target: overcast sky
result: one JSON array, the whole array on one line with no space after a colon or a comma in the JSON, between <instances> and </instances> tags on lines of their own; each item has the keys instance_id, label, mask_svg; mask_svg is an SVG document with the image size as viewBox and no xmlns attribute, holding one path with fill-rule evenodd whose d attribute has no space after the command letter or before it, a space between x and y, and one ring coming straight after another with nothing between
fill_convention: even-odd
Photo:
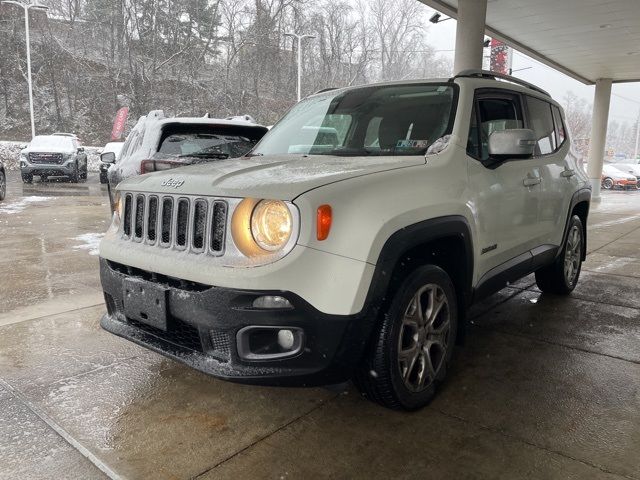
<instances>
[{"instance_id":1,"label":"overcast sky","mask_svg":"<svg viewBox=\"0 0 640 480\"><path fill-rule=\"evenodd\" d=\"M512 68L516 70L528 67L532 67L525 70L514 72L514 76L518 77L537 85L550 92L554 98L562 103L562 99L567 91L572 91L577 95L586 99L592 104L595 87L586 85L563 74L516 51L513 56ZM613 84L610 113L610 120L626 121L630 123L635 122L640 110L640 83L629 83L625 84ZM456 21L452 19L438 24L429 24L428 35L428 43L438 50L443 50L438 54L450 56L453 61L455 43L455 37ZM424 7L428 10L427 18L434 12L430 7Z\"/></svg>"}]
</instances>

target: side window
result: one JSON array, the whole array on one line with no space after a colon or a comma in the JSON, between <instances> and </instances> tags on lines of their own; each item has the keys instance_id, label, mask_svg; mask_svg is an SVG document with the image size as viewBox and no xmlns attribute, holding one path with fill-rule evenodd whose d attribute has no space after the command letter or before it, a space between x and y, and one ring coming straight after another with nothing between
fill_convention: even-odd
<instances>
[{"instance_id":1,"label":"side window","mask_svg":"<svg viewBox=\"0 0 640 480\"><path fill-rule=\"evenodd\" d=\"M530 128L534 131L537 143L535 148L534 155L538 156L553 153L557 147L557 142L556 135L552 113L551 104L543 100L528 96L527 101L530 123Z\"/></svg>"},{"instance_id":2,"label":"side window","mask_svg":"<svg viewBox=\"0 0 640 480\"><path fill-rule=\"evenodd\" d=\"M122 148L122 153L119 159L119 163L125 161L130 154L131 154L133 150L132 146L136 140L138 135L137 130L134 129L129 135L126 140Z\"/></svg>"},{"instance_id":3,"label":"side window","mask_svg":"<svg viewBox=\"0 0 640 480\"><path fill-rule=\"evenodd\" d=\"M558 141L558 147L565 143L566 135L565 128L560 110L556 105L552 105L553 116L555 125L556 133Z\"/></svg>"},{"instance_id":4,"label":"side window","mask_svg":"<svg viewBox=\"0 0 640 480\"><path fill-rule=\"evenodd\" d=\"M479 126L475 125L478 132L478 142L479 158L485 160L489 158L488 149L488 141L489 137L493 132L506 130L523 128L523 117L519 97L515 96L483 97L479 98L476 104L478 110L479 122ZM474 121L472 118L472 129Z\"/></svg>"}]
</instances>

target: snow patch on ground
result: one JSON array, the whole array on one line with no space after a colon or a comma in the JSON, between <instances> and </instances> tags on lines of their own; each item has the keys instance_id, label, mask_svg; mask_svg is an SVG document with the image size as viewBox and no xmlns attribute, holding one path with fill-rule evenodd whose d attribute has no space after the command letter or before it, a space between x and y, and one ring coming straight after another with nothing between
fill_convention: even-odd
<instances>
[{"instance_id":1,"label":"snow patch on ground","mask_svg":"<svg viewBox=\"0 0 640 480\"><path fill-rule=\"evenodd\" d=\"M22 212L26 208L31 204L43 202L47 201L52 200L52 197L29 196L22 199L16 202L5 204L0 204L0 213L10 214L14 214Z\"/></svg>"},{"instance_id":2,"label":"snow patch on ground","mask_svg":"<svg viewBox=\"0 0 640 480\"><path fill-rule=\"evenodd\" d=\"M99 254L99 245L104 233L88 233L79 235L71 239L77 242L81 242L81 244L73 247L74 250L87 250L89 254L95 256Z\"/></svg>"}]
</instances>

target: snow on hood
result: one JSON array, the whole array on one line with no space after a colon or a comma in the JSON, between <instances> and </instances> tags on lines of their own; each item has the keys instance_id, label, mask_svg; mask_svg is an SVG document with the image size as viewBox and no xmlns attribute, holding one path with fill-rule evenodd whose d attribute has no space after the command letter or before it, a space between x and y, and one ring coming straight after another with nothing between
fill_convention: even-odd
<instances>
[{"instance_id":1,"label":"snow on hood","mask_svg":"<svg viewBox=\"0 0 640 480\"><path fill-rule=\"evenodd\" d=\"M27 154L32 152L35 153L61 153L66 154L75 153L76 149L72 146L73 147L57 146L53 146L33 147L29 146L26 148L21 150L21 153Z\"/></svg>"},{"instance_id":2,"label":"snow on hood","mask_svg":"<svg viewBox=\"0 0 640 480\"><path fill-rule=\"evenodd\" d=\"M130 178L121 183L117 188L122 190L230 197L247 197L291 200L309 190L331 183L368 174L423 164L425 160L424 156L366 157L342 157L318 155L307 156L295 155L280 155L263 157L247 157L194 165Z\"/></svg>"}]
</instances>

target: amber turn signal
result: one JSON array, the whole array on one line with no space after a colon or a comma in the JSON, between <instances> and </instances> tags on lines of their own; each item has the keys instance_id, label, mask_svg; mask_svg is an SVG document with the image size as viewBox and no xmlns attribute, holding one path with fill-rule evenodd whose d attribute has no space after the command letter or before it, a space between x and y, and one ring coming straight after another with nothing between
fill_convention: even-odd
<instances>
[{"instance_id":1,"label":"amber turn signal","mask_svg":"<svg viewBox=\"0 0 640 480\"><path fill-rule=\"evenodd\" d=\"M325 204L318 207L317 212L317 239L320 241L327 239L329 235L332 221L332 210L331 206Z\"/></svg>"}]
</instances>

